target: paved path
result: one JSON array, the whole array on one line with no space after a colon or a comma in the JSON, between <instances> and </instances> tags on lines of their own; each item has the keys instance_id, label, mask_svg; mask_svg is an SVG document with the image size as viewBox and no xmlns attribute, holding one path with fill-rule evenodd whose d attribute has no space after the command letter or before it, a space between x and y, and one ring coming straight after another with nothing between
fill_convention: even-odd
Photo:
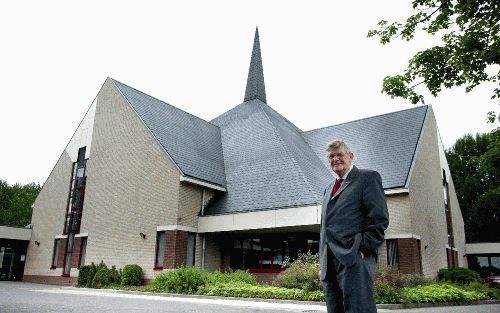
<instances>
[{"instance_id":1,"label":"paved path","mask_svg":"<svg viewBox=\"0 0 500 313\"><path fill-rule=\"evenodd\" d=\"M64 287L16 282L0 282L0 313L16 313L35 312L39 313L58 312L84 313L91 312L147 312L198 313L215 313L275 312L276 313L305 312L310 313L327 312L323 303L309 303L278 301L266 300L268 301L219 298L211 297L193 297L175 296L141 293L132 293L109 290L84 289L69 287ZM378 309L379 313L492 313L500 313L500 304L490 305L428 308L405 310L392 310Z\"/></svg>"}]
</instances>

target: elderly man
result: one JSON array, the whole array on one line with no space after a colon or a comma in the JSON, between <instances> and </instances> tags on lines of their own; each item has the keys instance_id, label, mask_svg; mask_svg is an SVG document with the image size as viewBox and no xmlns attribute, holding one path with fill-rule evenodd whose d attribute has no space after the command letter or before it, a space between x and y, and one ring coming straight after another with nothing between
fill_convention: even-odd
<instances>
[{"instance_id":1,"label":"elderly man","mask_svg":"<svg viewBox=\"0 0 500 313\"><path fill-rule=\"evenodd\" d=\"M320 239L320 278L323 283L328 312L333 313L347 312L358 313L369 313L377 311L373 292L373 285L377 252L378 248L384 240L384 233L389 223L389 216L381 178L378 172L370 170L359 169L352 165L354 155L343 141L335 141L327 145L329 163L336 176L336 180L325 188L322 209Z\"/></svg>"}]
</instances>

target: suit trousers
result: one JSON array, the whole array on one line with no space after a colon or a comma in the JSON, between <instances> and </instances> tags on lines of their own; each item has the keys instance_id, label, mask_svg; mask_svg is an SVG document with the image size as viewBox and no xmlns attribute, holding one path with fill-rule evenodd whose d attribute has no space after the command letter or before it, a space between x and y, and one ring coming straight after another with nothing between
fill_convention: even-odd
<instances>
[{"instance_id":1,"label":"suit trousers","mask_svg":"<svg viewBox=\"0 0 500 313\"><path fill-rule=\"evenodd\" d=\"M373 286L375 274L375 268L376 262L375 257L371 256L361 257L360 253L355 262L352 266L347 267L340 263L328 246L327 251L327 262L328 266L325 279L322 283L326 301L328 313L376 313L377 311L374 296Z\"/></svg>"}]
</instances>

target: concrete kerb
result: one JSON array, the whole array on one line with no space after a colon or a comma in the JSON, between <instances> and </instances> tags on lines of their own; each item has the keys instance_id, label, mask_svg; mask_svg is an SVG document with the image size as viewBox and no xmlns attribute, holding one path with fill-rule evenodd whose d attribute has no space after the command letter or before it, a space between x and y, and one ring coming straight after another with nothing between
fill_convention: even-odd
<instances>
[{"instance_id":1,"label":"concrete kerb","mask_svg":"<svg viewBox=\"0 0 500 313\"><path fill-rule=\"evenodd\" d=\"M314 305L325 306L325 302L321 301L305 301L291 300L273 299L251 298L229 297L212 296L202 295L192 295L168 293L123 290L115 289L97 289L89 288L67 287L60 287L64 289L74 289L81 290L114 292L118 293L136 295L148 295L164 297L189 298L207 299L248 301L249 302L266 302L301 305ZM377 304L377 309L396 310L418 308L440 307L466 305L471 305L500 304L500 300L482 300L464 304L459 304L451 302L429 303L419 303L397 304Z\"/></svg>"}]
</instances>

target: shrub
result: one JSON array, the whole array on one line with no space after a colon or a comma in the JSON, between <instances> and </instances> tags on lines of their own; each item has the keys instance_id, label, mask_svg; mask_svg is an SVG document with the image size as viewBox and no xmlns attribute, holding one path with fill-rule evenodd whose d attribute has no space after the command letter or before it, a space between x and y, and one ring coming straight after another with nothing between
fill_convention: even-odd
<instances>
[{"instance_id":1,"label":"shrub","mask_svg":"<svg viewBox=\"0 0 500 313\"><path fill-rule=\"evenodd\" d=\"M315 264L319 264L319 253L315 253L313 255L310 250L306 253L300 253L299 251L297 259L290 261L289 257L287 256L286 255L282 265L283 268L287 268L291 266L294 262L306 263Z\"/></svg>"},{"instance_id":2,"label":"shrub","mask_svg":"<svg viewBox=\"0 0 500 313\"><path fill-rule=\"evenodd\" d=\"M321 283L318 276L319 268L319 254L313 254L309 251L304 254L299 254L298 258L289 265L285 262L284 266L289 266L286 270L278 275L273 281L273 285L286 288L295 288L302 289L305 291L321 290Z\"/></svg>"},{"instance_id":3,"label":"shrub","mask_svg":"<svg viewBox=\"0 0 500 313\"><path fill-rule=\"evenodd\" d=\"M319 264L304 263L298 262L293 262L291 266L283 272L281 273L274 279L273 284L275 286L287 288L295 288L302 289L306 291L321 290L321 284L319 278L318 279Z\"/></svg>"},{"instance_id":4,"label":"shrub","mask_svg":"<svg viewBox=\"0 0 500 313\"><path fill-rule=\"evenodd\" d=\"M111 279L113 284L120 284L121 282L121 268L120 271L117 270L115 265L114 264L110 270Z\"/></svg>"},{"instance_id":5,"label":"shrub","mask_svg":"<svg viewBox=\"0 0 500 313\"><path fill-rule=\"evenodd\" d=\"M463 288L470 291L477 291L486 293L490 299L500 299L500 289L496 288L488 288L487 285L481 282L473 282Z\"/></svg>"},{"instance_id":6,"label":"shrub","mask_svg":"<svg viewBox=\"0 0 500 313\"><path fill-rule=\"evenodd\" d=\"M212 284L223 283L236 283L240 282L248 284L253 285L257 284L255 276L247 271L239 270L234 271L230 270L223 272L218 271L212 272L207 272L206 274L208 279L208 283Z\"/></svg>"},{"instance_id":7,"label":"shrub","mask_svg":"<svg viewBox=\"0 0 500 313\"><path fill-rule=\"evenodd\" d=\"M98 268L97 272L94 277L92 284L92 287L97 288L101 288L105 287L109 285L113 282L112 279L111 273L107 266L98 266Z\"/></svg>"},{"instance_id":8,"label":"shrub","mask_svg":"<svg viewBox=\"0 0 500 313\"><path fill-rule=\"evenodd\" d=\"M400 303L402 298L400 289L396 287L392 284L386 281L384 282L375 282L374 286L374 290L376 303L383 304L389 304Z\"/></svg>"},{"instance_id":9,"label":"shrub","mask_svg":"<svg viewBox=\"0 0 500 313\"><path fill-rule=\"evenodd\" d=\"M185 266L164 272L155 277L153 284L155 290L161 291L192 294L196 293L200 287L206 285L209 278L205 272L195 267L183 267ZM125 268L124 270L124 276L125 274Z\"/></svg>"},{"instance_id":10,"label":"shrub","mask_svg":"<svg viewBox=\"0 0 500 313\"><path fill-rule=\"evenodd\" d=\"M480 281L480 277L478 273L472 270L466 268L457 267L440 269L438 273L438 280L450 281L462 285L467 285L471 283L476 281Z\"/></svg>"},{"instance_id":11,"label":"shrub","mask_svg":"<svg viewBox=\"0 0 500 313\"><path fill-rule=\"evenodd\" d=\"M291 289L271 286L253 285L242 283L221 283L213 285L207 285L200 288L197 294L202 294L212 296L239 297L250 298L282 299L312 301L324 301L324 295L322 291L314 291L310 292L302 289Z\"/></svg>"},{"instance_id":12,"label":"shrub","mask_svg":"<svg viewBox=\"0 0 500 313\"><path fill-rule=\"evenodd\" d=\"M144 276L144 272L142 268L138 265L136 264L129 264L124 266L121 277L121 285L126 286L138 286L142 285L142 283Z\"/></svg>"},{"instance_id":13,"label":"shrub","mask_svg":"<svg viewBox=\"0 0 500 313\"><path fill-rule=\"evenodd\" d=\"M81 287L85 287L90 280L90 283L93 279L97 271L96 267L94 263L90 265L80 266L77 282L77 286Z\"/></svg>"},{"instance_id":14,"label":"shrub","mask_svg":"<svg viewBox=\"0 0 500 313\"><path fill-rule=\"evenodd\" d=\"M405 288L405 294L403 302L410 303L430 302L434 303L439 302L452 302L462 304L469 303L474 301L488 299L488 295L484 292L478 291L466 290L449 283L434 283L429 285Z\"/></svg>"},{"instance_id":15,"label":"shrub","mask_svg":"<svg viewBox=\"0 0 500 313\"><path fill-rule=\"evenodd\" d=\"M93 286L93 280L98 270L98 267L92 262L88 271L87 281L85 285L85 287L90 288L94 287Z\"/></svg>"}]
</instances>

